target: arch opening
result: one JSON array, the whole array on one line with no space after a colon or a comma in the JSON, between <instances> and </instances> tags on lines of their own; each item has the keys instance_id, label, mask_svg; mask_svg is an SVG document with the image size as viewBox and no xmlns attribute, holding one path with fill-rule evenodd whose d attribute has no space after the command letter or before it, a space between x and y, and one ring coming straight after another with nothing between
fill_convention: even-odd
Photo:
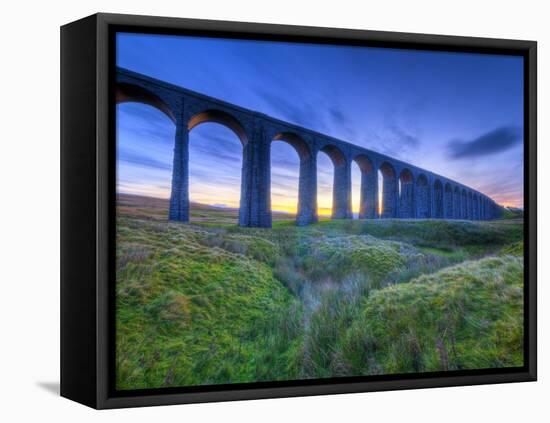
<instances>
[{"instance_id":1,"label":"arch opening","mask_svg":"<svg viewBox=\"0 0 550 423\"><path fill-rule=\"evenodd\" d=\"M454 211L453 190L451 184L447 182L445 185L444 196L444 217L448 219L452 219L454 216Z\"/></svg>"},{"instance_id":2,"label":"arch opening","mask_svg":"<svg viewBox=\"0 0 550 423\"><path fill-rule=\"evenodd\" d=\"M315 184L315 163L312 162L310 150L307 144L302 138L295 134L287 132L276 134L271 145L271 203L273 220L295 219L298 225L303 225L315 222L317 218L315 193L316 189Z\"/></svg>"},{"instance_id":3,"label":"arch opening","mask_svg":"<svg viewBox=\"0 0 550 423\"><path fill-rule=\"evenodd\" d=\"M130 207L144 207L154 211L155 217L168 218L169 201L171 190L171 176L173 165L173 145L175 134L175 127L167 115L156 107L142 102L127 101L116 105L116 128L117 162L116 183L117 203Z\"/></svg>"},{"instance_id":4,"label":"arch opening","mask_svg":"<svg viewBox=\"0 0 550 423\"><path fill-rule=\"evenodd\" d=\"M414 178L411 171L408 169L403 169L400 174L398 184L399 182L399 216L402 218L415 218L414 207Z\"/></svg>"},{"instance_id":5,"label":"arch opening","mask_svg":"<svg viewBox=\"0 0 550 423\"><path fill-rule=\"evenodd\" d=\"M443 186L440 180L438 178L434 183L434 217L441 220L444 216L444 207L445 209L444 201L444 197Z\"/></svg>"},{"instance_id":6,"label":"arch opening","mask_svg":"<svg viewBox=\"0 0 550 423\"><path fill-rule=\"evenodd\" d=\"M328 218L332 216L333 208L333 187L335 175L334 164L330 156L321 150L317 155L317 211L319 218Z\"/></svg>"},{"instance_id":7,"label":"arch opening","mask_svg":"<svg viewBox=\"0 0 550 423\"><path fill-rule=\"evenodd\" d=\"M187 124L188 130L191 131L198 126L207 123L215 123L224 126L234 132L244 147L247 144L248 140L246 132L243 125L234 117L228 113L217 109L209 109L197 113L190 118Z\"/></svg>"},{"instance_id":8,"label":"arch opening","mask_svg":"<svg viewBox=\"0 0 550 423\"><path fill-rule=\"evenodd\" d=\"M331 160L334 166L334 167L338 167L343 166L346 164L346 160L344 155L340 149L334 146L330 145L326 145L320 149L320 151L326 154Z\"/></svg>"},{"instance_id":9,"label":"arch opening","mask_svg":"<svg viewBox=\"0 0 550 423\"><path fill-rule=\"evenodd\" d=\"M473 196L471 191L468 191L468 219L473 220L474 218L474 217Z\"/></svg>"},{"instance_id":10,"label":"arch opening","mask_svg":"<svg viewBox=\"0 0 550 423\"><path fill-rule=\"evenodd\" d=\"M460 190L458 186L455 186L453 196L453 218L456 219L460 219L461 217L461 197Z\"/></svg>"},{"instance_id":11,"label":"arch opening","mask_svg":"<svg viewBox=\"0 0 550 423\"><path fill-rule=\"evenodd\" d=\"M484 197L481 197L480 200L480 220L485 220L485 201Z\"/></svg>"},{"instance_id":12,"label":"arch opening","mask_svg":"<svg viewBox=\"0 0 550 423\"><path fill-rule=\"evenodd\" d=\"M190 221L206 222L211 221L234 223L238 221L241 205L243 149L239 139L231 129L222 124L211 122L206 122L189 133L188 187L189 193Z\"/></svg>"},{"instance_id":13,"label":"arch opening","mask_svg":"<svg viewBox=\"0 0 550 423\"><path fill-rule=\"evenodd\" d=\"M360 167L354 159L351 164L352 193L352 210L353 218L357 219L361 218L360 215L362 192L362 173Z\"/></svg>"},{"instance_id":14,"label":"arch opening","mask_svg":"<svg viewBox=\"0 0 550 423\"><path fill-rule=\"evenodd\" d=\"M329 157L333 165L333 177L332 198L331 217L334 219L344 219L352 217L351 200L351 167L342 151L335 146L329 144L321 148L320 151Z\"/></svg>"},{"instance_id":15,"label":"arch opening","mask_svg":"<svg viewBox=\"0 0 550 423\"><path fill-rule=\"evenodd\" d=\"M273 137L273 141L282 141L293 147L296 152L301 160L307 159L311 157L310 149L307 143L299 136L291 132L281 132Z\"/></svg>"},{"instance_id":16,"label":"arch opening","mask_svg":"<svg viewBox=\"0 0 550 423\"><path fill-rule=\"evenodd\" d=\"M354 185L353 194L353 212L361 219L371 219L377 217L377 207L378 197L377 193L378 189L377 172L375 172L373 164L369 157L364 154L358 154L353 160L355 171L352 171Z\"/></svg>"},{"instance_id":17,"label":"arch opening","mask_svg":"<svg viewBox=\"0 0 550 423\"><path fill-rule=\"evenodd\" d=\"M423 174L420 174L416 181L416 217L424 219L430 218L430 193L428 181L427 177ZM437 193L436 195L436 203L437 201Z\"/></svg>"},{"instance_id":18,"label":"arch opening","mask_svg":"<svg viewBox=\"0 0 550 423\"><path fill-rule=\"evenodd\" d=\"M483 199L481 195L479 197L479 219L482 220L483 220L483 209L482 207Z\"/></svg>"},{"instance_id":19,"label":"arch opening","mask_svg":"<svg viewBox=\"0 0 550 423\"><path fill-rule=\"evenodd\" d=\"M465 189L462 189L461 194L461 218L464 219L468 219L468 207L467 200L468 202L467 194Z\"/></svg>"},{"instance_id":20,"label":"arch opening","mask_svg":"<svg viewBox=\"0 0 550 423\"><path fill-rule=\"evenodd\" d=\"M146 89L137 85L126 83L117 83L116 87L115 98L116 104L131 102L141 103L155 108L164 113L175 125L176 121L176 118L174 113L168 105L158 96Z\"/></svg>"},{"instance_id":21,"label":"arch opening","mask_svg":"<svg viewBox=\"0 0 550 423\"><path fill-rule=\"evenodd\" d=\"M397 217L396 213L397 209L398 191L398 185L396 172L393 166L387 162L381 164L379 169L381 182L380 186L379 203L379 213L382 218L393 218Z\"/></svg>"}]
</instances>

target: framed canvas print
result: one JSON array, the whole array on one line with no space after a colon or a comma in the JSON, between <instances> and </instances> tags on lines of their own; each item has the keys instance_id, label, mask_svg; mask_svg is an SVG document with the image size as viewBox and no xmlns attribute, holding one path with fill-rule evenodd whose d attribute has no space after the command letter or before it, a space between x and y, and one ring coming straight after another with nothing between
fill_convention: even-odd
<instances>
[{"instance_id":1,"label":"framed canvas print","mask_svg":"<svg viewBox=\"0 0 550 423\"><path fill-rule=\"evenodd\" d=\"M536 42L104 14L97 14L61 27L61 223L61 395L96 408L106 408L523 381L536 381Z\"/></svg>"}]
</instances>

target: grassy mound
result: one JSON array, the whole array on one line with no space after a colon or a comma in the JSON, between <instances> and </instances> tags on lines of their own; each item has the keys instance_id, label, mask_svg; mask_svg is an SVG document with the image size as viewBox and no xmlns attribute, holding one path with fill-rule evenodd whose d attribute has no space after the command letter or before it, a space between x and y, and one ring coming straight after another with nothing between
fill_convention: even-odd
<instances>
[{"instance_id":1,"label":"grassy mound","mask_svg":"<svg viewBox=\"0 0 550 423\"><path fill-rule=\"evenodd\" d=\"M155 387L238 382L287 378L295 374L291 357L298 332L300 305L272 275L270 268L263 263L209 244L209 234L199 229L178 225L163 225L119 219L117 274L117 388L122 389L134 389Z\"/></svg>"},{"instance_id":2,"label":"grassy mound","mask_svg":"<svg viewBox=\"0 0 550 423\"><path fill-rule=\"evenodd\" d=\"M507 255L503 257L492 257L473 262L468 262L443 270L431 275L422 276L410 282L386 288L372 293L366 302L361 317L354 322L342 347L344 359L352 373L359 374L413 372L523 366L523 259Z\"/></svg>"},{"instance_id":3,"label":"grassy mound","mask_svg":"<svg viewBox=\"0 0 550 423\"><path fill-rule=\"evenodd\" d=\"M501 221L419 220L409 220L390 219L386 220L368 220L364 221L352 220L344 222L333 221L320 224L330 228L342 227L348 234L368 234L378 238L396 240L409 243L418 246L430 247L450 251L460 248L466 248L474 251L491 249L498 246L521 239L523 231L522 222L513 222L507 225Z\"/></svg>"}]
</instances>

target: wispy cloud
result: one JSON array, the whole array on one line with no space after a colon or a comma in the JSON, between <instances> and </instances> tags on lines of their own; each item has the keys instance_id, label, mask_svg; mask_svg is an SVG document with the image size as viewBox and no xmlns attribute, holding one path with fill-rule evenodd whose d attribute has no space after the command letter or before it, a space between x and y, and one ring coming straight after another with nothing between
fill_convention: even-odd
<instances>
[{"instance_id":1,"label":"wispy cloud","mask_svg":"<svg viewBox=\"0 0 550 423\"><path fill-rule=\"evenodd\" d=\"M379 130L371 130L367 135L364 141L365 146L374 150L393 157L414 162L414 159L418 150L421 145L421 138L398 124L392 119L385 121L386 125Z\"/></svg>"},{"instance_id":2,"label":"wispy cloud","mask_svg":"<svg viewBox=\"0 0 550 423\"><path fill-rule=\"evenodd\" d=\"M419 138L413 135L405 130L401 127L396 124L391 124L388 129L396 140L401 146L405 145L406 147L413 148L417 147L420 143Z\"/></svg>"},{"instance_id":3,"label":"wispy cloud","mask_svg":"<svg viewBox=\"0 0 550 423\"><path fill-rule=\"evenodd\" d=\"M328 110L330 115L334 121L339 122L337 123L345 124L349 123L349 120L347 116L339 109L335 107L330 107Z\"/></svg>"},{"instance_id":4,"label":"wispy cloud","mask_svg":"<svg viewBox=\"0 0 550 423\"><path fill-rule=\"evenodd\" d=\"M325 125L323 120L312 105L304 100L296 101L296 96L292 96L291 99L272 93L262 89L257 92L267 105L282 118L287 120L295 124L317 130L321 130L325 128Z\"/></svg>"},{"instance_id":5,"label":"wispy cloud","mask_svg":"<svg viewBox=\"0 0 550 423\"><path fill-rule=\"evenodd\" d=\"M240 142L234 134L223 134L223 136L212 134L213 131L201 131L200 127L190 133L190 148L193 153L198 153L203 157L214 156L222 161L226 161L230 163L238 162L242 160L242 146ZM224 129L224 133L230 130Z\"/></svg>"},{"instance_id":6,"label":"wispy cloud","mask_svg":"<svg viewBox=\"0 0 550 423\"><path fill-rule=\"evenodd\" d=\"M124 151L124 153L119 159L119 161L124 162L142 167L146 167L151 168L163 170L171 170L171 163L166 162L142 155L131 151Z\"/></svg>"},{"instance_id":7,"label":"wispy cloud","mask_svg":"<svg viewBox=\"0 0 550 423\"><path fill-rule=\"evenodd\" d=\"M460 159L483 156L489 155L502 152L520 144L522 140L522 131L520 127L510 126L502 126L481 135L469 141L462 141L458 140L452 141L448 144L448 149L450 157Z\"/></svg>"}]
</instances>

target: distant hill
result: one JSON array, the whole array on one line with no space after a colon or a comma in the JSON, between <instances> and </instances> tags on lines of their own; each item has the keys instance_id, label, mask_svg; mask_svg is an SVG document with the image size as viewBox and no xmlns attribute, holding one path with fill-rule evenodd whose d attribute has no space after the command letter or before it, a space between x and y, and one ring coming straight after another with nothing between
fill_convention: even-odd
<instances>
[{"instance_id":1,"label":"distant hill","mask_svg":"<svg viewBox=\"0 0 550 423\"><path fill-rule=\"evenodd\" d=\"M162 208L168 210L169 206L169 199L165 199L131 194L119 193L117 195L117 203L122 206L139 207ZM190 202L190 207L195 210L214 210L237 211L239 209L220 205L208 205L194 202Z\"/></svg>"},{"instance_id":2,"label":"distant hill","mask_svg":"<svg viewBox=\"0 0 550 423\"><path fill-rule=\"evenodd\" d=\"M158 219L163 220L167 219L169 207L169 199L122 193L117 193L117 206L120 212L132 214L134 217ZM194 202L190 202L190 210L192 219L196 221L206 221L230 223L236 223L239 209L222 205L210 205ZM282 211L273 211L273 216L275 220L283 220L294 219L294 214Z\"/></svg>"},{"instance_id":3,"label":"distant hill","mask_svg":"<svg viewBox=\"0 0 550 423\"><path fill-rule=\"evenodd\" d=\"M502 218L507 219L512 219L523 218L524 214L524 210L520 208L510 207L502 207Z\"/></svg>"}]
</instances>

